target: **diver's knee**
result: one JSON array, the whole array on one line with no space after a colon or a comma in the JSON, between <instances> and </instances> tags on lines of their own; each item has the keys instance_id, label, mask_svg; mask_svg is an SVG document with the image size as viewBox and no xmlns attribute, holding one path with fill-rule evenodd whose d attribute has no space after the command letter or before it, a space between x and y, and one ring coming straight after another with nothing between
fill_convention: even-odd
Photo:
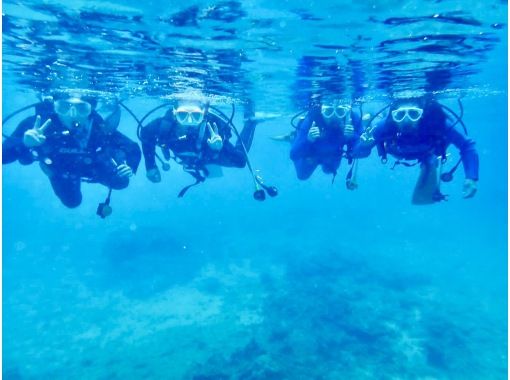
<instances>
[{"instance_id":1,"label":"diver's knee","mask_svg":"<svg viewBox=\"0 0 510 380\"><path fill-rule=\"evenodd\" d=\"M115 180L110 183L109 187L115 190L121 190L127 188L129 184L129 178L125 177L121 178L119 178Z\"/></svg>"},{"instance_id":2,"label":"diver's knee","mask_svg":"<svg viewBox=\"0 0 510 380\"><path fill-rule=\"evenodd\" d=\"M298 179L303 181L307 180L311 177L312 173L313 172L303 172L297 171L297 177Z\"/></svg>"},{"instance_id":3,"label":"diver's knee","mask_svg":"<svg viewBox=\"0 0 510 380\"><path fill-rule=\"evenodd\" d=\"M337 172L339 165L340 164L324 164L326 165L322 165L322 169L323 173L328 174L334 174Z\"/></svg>"},{"instance_id":4,"label":"diver's knee","mask_svg":"<svg viewBox=\"0 0 510 380\"><path fill-rule=\"evenodd\" d=\"M70 196L65 197L59 196L59 198L64 206L65 206L72 209L76 208L81 205L82 199L82 195L80 194L75 196L69 197Z\"/></svg>"},{"instance_id":5,"label":"diver's knee","mask_svg":"<svg viewBox=\"0 0 510 380\"><path fill-rule=\"evenodd\" d=\"M236 158L231 158L226 166L229 166L238 168L242 168L246 167L247 163L247 161L246 157L234 157Z\"/></svg>"}]
</instances>

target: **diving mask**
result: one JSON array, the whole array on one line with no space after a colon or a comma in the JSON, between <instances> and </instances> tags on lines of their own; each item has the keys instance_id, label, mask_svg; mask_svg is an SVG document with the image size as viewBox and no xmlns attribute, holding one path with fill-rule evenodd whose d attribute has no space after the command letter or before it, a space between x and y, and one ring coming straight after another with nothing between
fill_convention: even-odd
<instances>
[{"instance_id":1,"label":"diving mask","mask_svg":"<svg viewBox=\"0 0 510 380\"><path fill-rule=\"evenodd\" d=\"M423 109L415 106L409 106L405 107L400 107L392 111L391 115L394 122L399 123L403 122L406 118L412 122L416 122L421 119L423 113Z\"/></svg>"},{"instance_id":2,"label":"diving mask","mask_svg":"<svg viewBox=\"0 0 510 380\"><path fill-rule=\"evenodd\" d=\"M340 119L345 118L350 111L351 111L351 107L350 106L338 105L334 106L328 105L322 105L321 108L321 112L322 116L326 119L328 119L336 115L336 117Z\"/></svg>"},{"instance_id":3,"label":"diving mask","mask_svg":"<svg viewBox=\"0 0 510 380\"><path fill-rule=\"evenodd\" d=\"M205 112L203 108L197 106L191 105L193 106L180 106L174 109L173 113L178 123L184 126L196 126L200 125L203 121L205 116Z\"/></svg>"},{"instance_id":4,"label":"diving mask","mask_svg":"<svg viewBox=\"0 0 510 380\"><path fill-rule=\"evenodd\" d=\"M79 98L70 98L68 99L62 99L54 101L54 110L58 115L76 118L86 118L90 115L92 111L92 107L90 103L84 101Z\"/></svg>"}]
</instances>

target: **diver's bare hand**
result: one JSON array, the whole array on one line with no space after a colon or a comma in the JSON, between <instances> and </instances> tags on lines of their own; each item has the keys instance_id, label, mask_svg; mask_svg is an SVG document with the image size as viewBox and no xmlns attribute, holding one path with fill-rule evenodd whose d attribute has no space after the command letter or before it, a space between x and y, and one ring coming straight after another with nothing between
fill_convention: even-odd
<instances>
[{"instance_id":1,"label":"diver's bare hand","mask_svg":"<svg viewBox=\"0 0 510 380\"><path fill-rule=\"evenodd\" d=\"M210 123L207 123L207 127L209 131L211 137L207 140L207 142L210 148L215 151L219 151L221 150L223 146L223 142L221 137L218 132L218 128L215 122L212 127Z\"/></svg>"},{"instance_id":2,"label":"diver's bare hand","mask_svg":"<svg viewBox=\"0 0 510 380\"><path fill-rule=\"evenodd\" d=\"M346 187L348 190L352 190L352 191L357 189L358 187L358 185L356 181L352 179L348 179L347 181L346 179Z\"/></svg>"},{"instance_id":3,"label":"diver's bare hand","mask_svg":"<svg viewBox=\"0 0 510 380\"><path fill-rule=\"evenodd\" d=\"M134 173L133 172L131 168L126 164L125 163L118 166L117 167L117 176L121 178L128 177L126 178L132 177Z\"/></svg>"},{"instance_id":4,"label":"diver's bare hand","mask_svg":"<svg viewBox=\"0 0 510 380\"><path fill-rule=\"evenodd\" d=\"M51 123L51 119L46 120L44 124L41 127L41 117L39 114L36 118L33 128L26 131L23 136L23 143L26 147L31 148L40 146L44 143L46 139L45 132Z\"/></svg>"},{"instance_id":5,"label":"diver's bare hand","mask_svg":"<svg viewBox=\"0 0 510 380\"><path fill-rule=\"evenodd\" d=\"M320 137L321 133L319 128L317 127L315 122L313 122L308 132L308 136L307 137L310 142L314 142Z\"/></svg>"}]
</instances>

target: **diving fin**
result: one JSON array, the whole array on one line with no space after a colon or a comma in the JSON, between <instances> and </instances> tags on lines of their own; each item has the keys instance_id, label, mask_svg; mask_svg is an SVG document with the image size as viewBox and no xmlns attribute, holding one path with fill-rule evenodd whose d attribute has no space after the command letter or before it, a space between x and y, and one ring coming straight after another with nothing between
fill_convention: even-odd
<instances>
[{"instance_id":1,"label":"diving fin","mask_svg":"<svg viewBox=\"0 0 510 380\"><path fill-rule=\"evenodd\" d=\"M273 120L278 118L282 116L281 115L277 113L258 112L254 112L253 115L250 116L245 119L247 119L251 121L259 123L261 122Z\"/></svg>"},{"instance_id":2,"label":"diving fin","mask_svg":"<svg viewBox=\"0 0 510 380\"><path fill-rule=\"evenodd\" d=\"M413 193L412 204L417 205L424 205L436 203L438 199L439 186L436 161L435 158L432 160L428 160L421 163L420 168L420 174Z\"/></svg>"},{"instance_id":3,"label":"diving fin","mask_svg":"<svg viewBox=\"0 0 510 380\"><path fill-rule=\"evenodd\" d=\"M274 141L282 142L286 142L290 143L294 140L295 136L295 132L293 131L288 134L284 135L271 136L270 138Z\"/></svg>"}]
</instances>

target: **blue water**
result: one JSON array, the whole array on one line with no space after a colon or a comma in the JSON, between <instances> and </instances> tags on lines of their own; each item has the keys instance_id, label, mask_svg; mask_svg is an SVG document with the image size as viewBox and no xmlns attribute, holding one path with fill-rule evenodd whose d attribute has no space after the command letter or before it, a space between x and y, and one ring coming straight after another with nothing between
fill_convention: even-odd
<instances>
[{"instance_id":1,"label":"blue water","mask_svg":"<svg viewBox=\"0 0 510 380\"><path fill-rule=\"evenodd\" d=\"M108 191L99 185L83 185L83 205L71 211L60 204L39 166L3 165L3 379L507 379L507 3L503 1L373 1L355 5L348 1L252 1L182 2L3 1L3 116L35 101L40 93L63 88L90 89L103 98L119 95L138 117L171 97L201 93L229 114L232 102L239 108L234 121L241 126L243 104L251 98L258 113L275 117L258 125L250 157L268 183L277 184L281 195L262 203L252 200L252 182L246 170L224 169L224 176L195 187L181 200L175 195L192 180L174 164L157 186L146 180L143 165L127 190L113 192L113 215L102 221L94 212ZM319 172L306 182L297 181L287 145L269 138L291 131L289 120L316 93L360 100L365 112L373 114L395 95L434 92L443 103L458 111L457 98L462 97L465 122L480 154L481 172L476 198L462 200L462 174L443 187L450 201L426 207L411 206L410 198L418 170L381 164L375 154L360 162L359 189L349 193L343 184L347 166L342 166L336 182ZM136 122L124 111L119 130L136 140ZM3 133L11 133L19 121L33 112L29 110L4 124Z\"/></svg>"}]
</instances>

